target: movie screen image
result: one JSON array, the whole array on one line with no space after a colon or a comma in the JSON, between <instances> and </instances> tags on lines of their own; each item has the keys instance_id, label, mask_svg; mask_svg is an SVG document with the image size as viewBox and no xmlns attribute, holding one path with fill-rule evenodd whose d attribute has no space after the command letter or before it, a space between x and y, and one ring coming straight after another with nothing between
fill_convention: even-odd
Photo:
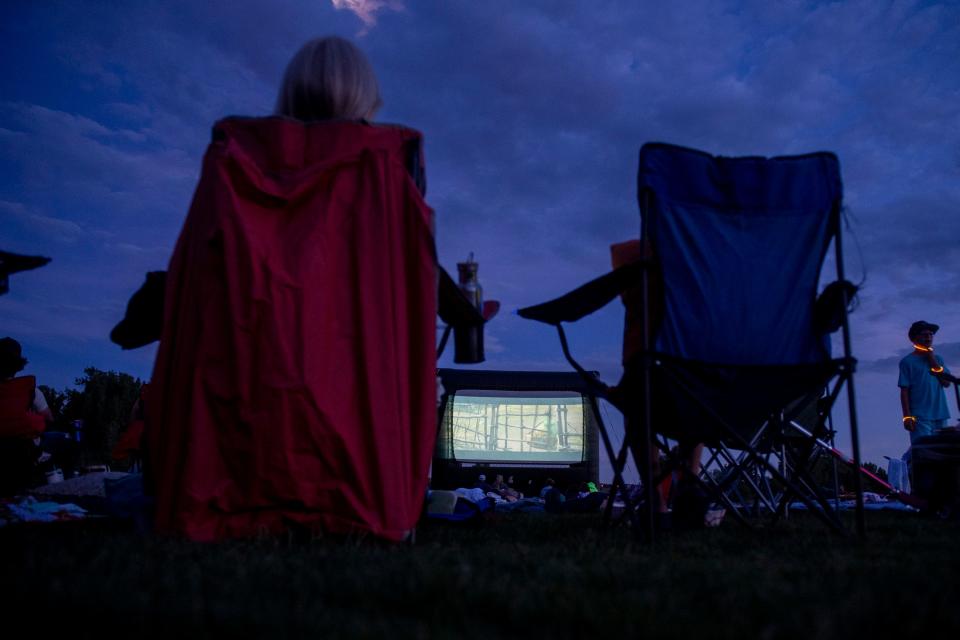
<instances>
[{"instance_id":1,"label":"movie screen image","mask_svg":"<svg viewBox=\"0 0 960 640\"><path fill-rule=\"evenodd\" d=\"M581 462L584 457L584 398L578 392L541 392L473 391L458 391L446 415L445 424L452 446L455 460L468 462L543 463L567 464Z\"/></svg>"}]
</instances>

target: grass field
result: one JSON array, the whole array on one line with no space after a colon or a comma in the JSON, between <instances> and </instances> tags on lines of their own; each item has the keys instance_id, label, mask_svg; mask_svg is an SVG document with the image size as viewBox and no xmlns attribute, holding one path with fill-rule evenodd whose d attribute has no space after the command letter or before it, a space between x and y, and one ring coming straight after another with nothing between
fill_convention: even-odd
<instances>
[{"instance_id":1,"label":"grass field","mask_svg":"<svg viewBox=\"0 0 960 640\"><path fill-rule=\"evenodd\" d=\"M197 544L139 535L115 524L80 523L16 526L0 529L0 550L5 626L20 618L30 627L71 638L147 637L394 638L569 638L574 637L647 638L833 638L854 633L858 637L950 637L959 630L960 525L906 514L867 512L868 541L839 539L807 516L796 516L775 526L750 530L729 521L718 529L670 535L652 545L639 542L625 529L603 530L593 515L498 514L475 526L423 523L414 546L388 546L366 541L264 539L216 544Z\"/></svg>"}]
</instances>

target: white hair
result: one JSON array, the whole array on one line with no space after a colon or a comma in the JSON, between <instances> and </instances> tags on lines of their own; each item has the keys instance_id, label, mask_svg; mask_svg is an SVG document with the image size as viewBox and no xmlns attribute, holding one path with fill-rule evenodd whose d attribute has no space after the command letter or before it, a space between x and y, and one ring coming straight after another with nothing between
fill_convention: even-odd
<instances>
[{"instance_id":1,"label":"white hair","mask_svg":"<svg viewBox=\"0 0 960 640\"><path fill-rule=\"evenodd\" d=\"M306 121L332 119L371 119L382 103L377 81L371 66L361 50L347 40L334 36L312 39L304 44L291 60L286 69L276 103L275 113Z\"/></svg>"}]
</instances>

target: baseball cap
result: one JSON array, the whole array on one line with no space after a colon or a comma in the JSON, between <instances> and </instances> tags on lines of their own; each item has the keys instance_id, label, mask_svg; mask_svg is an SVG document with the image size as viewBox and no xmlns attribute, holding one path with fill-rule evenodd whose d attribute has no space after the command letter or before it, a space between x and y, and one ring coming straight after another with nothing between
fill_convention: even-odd
<instances>
[{"instance_id":1,"label":"baseball cap","mask_svg":"<svg viewBox=\"0 0 960 640\"><path fill-rule=\"evenodd\" d=\"M939 329L939 325L926 322L921 320L913 323L910 327L908 332L908 336L911 340L918 334L925 331L929 331L935 334Z\"/></svg>"}]
</instances>

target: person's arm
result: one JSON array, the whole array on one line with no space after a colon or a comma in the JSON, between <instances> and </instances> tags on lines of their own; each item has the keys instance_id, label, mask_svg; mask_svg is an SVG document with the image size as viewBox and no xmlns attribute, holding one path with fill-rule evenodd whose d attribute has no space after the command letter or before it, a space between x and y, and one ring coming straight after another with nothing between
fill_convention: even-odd
<instances>
[{"instance_id":1,"label":"person's arm","mask_svg":"<svg viewBox=\"0 0 960 640\"><path fill-rule=\"evenodd\" d=\"M32 406L33 411L42 416L48 428L53 423L54 419L52 412L49 408L48 404L44 395L40 389L37 386L34 390L34 398Z\"/></svg>"},{"instance_id":2,"label":"person's arm","mask_svg":"<svg viewBox=\"0 0 960 640\"><path fill-rule=\"evenodd\" d=\"M916 427L916 419L910 412L909 389L905 387L900 387L900 398L903 416L903 424L905 429L912 432Z\"/></svg>"},{"instance_id":3,"label":"person's arm","mask_svg":"<svg viewBox=\"0 0 960 640\"><path fill-rule=\"evenodd\" d=\"M950 376L950 371L946 368L943 360L940 356L936 356L935 361L938 365L934 368L939 368L939 375L937 375L938 380L943 388L950 388L951 383L947 377ZM945 376L941 374L948 374Z\"/></svg>"},{"instance_id":4,"label":"person's arm","mask_svg":"<svg viewBox=\"0 0 960 640\"><path fill-rule=\"evenodd\" d=\"M945 373L949 374L944 365L943 359L939 356L934 354L932 347L931 349L924 350L923 354L929 367L930 372L944 388L949 387L951 383L943 374Z\"/></svg>"}]
</instances>

